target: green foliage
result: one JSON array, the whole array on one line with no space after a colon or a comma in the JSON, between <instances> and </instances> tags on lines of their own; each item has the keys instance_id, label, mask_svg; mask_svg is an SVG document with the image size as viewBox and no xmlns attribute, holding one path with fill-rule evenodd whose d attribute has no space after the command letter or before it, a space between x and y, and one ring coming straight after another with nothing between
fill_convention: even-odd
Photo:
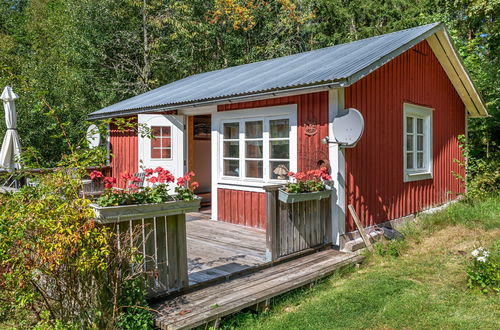
<instances>
[{"instance_id":1,"label":"green foliage","mask_svg":"<svg viewBox=\"0 0 500 330\"><path fill-rule=\"evenodd\" d=\"M472 201L462 201L451 205L447 208L439 212L432 214L425 214L419 215L419 226L424 230L430 232L436 231L450 225L462 225L471 228L477 228L491 229L500 228L500 195L496 194L485 198Z\"/></svg>"},{"instance_id":2,"label":"green foliage","mask_svg":"<svg viewBox=\"0 0 500 330\"><path fill-rule=\"evenodd\" d=\"M70 153L66 140L78 145L88 124L85 120L88 113L123 99L196 73L262 60L356 40L436 21L443 21L450 32L460 53L478 88L483 93L491 118L469 120L469 139L473 147L472 158L492 158L499 146L500 133L499 46L500 34L498 20L500 0L423 0L419 1L405 0L376 1L354 0L279 0L275 1L203 0L181 0L177 1L147 0L108 1L92 0L39 0L19 1L13 0L0 2L0 86L10 84L21 97L18 101L18 126L24 149L33 148L38 152L36 166L54 166L64 154ZM52 116L46 116L47 109L44 100L53 105L59 121ZM65 127L68 136L61 136L60 125ZM0 136L5 128L0 124Z\"/></svg>"},{"instance_id":3,"label":"green foliage","mask_svg":"<svg viewBox=\"0 0 500 330\"><path fill-rule=\"evenodd\" d=\"M155 188L148 187L136 190L124 190L108 189L98 198L97 203L100 206L104 207L108 206L129 205L139 204L160 203L170 201L175 201L174 197L168 194L168 186L162 184L154 187Z\"/></svg>"},{"instance_id":4,"label":"green foliage","mask_svg":"<svg viewBox=\"0 0 500 330\"><path fill-rule=\"evenodd\" d=\"M484 293L500 293L500 241L497 241L491 250L491 252L483 248L479 248L473 251L471 263L467 269L467 278L468 276L467 285L469 289L477 289Z\"/></svg>"},{"instance_id":5,"label":"green foliage","mask_svg":"<svg viewBox=\"0 0 500 330\"><path fill-rule=\"evenodd\" d=\"M467 199L472 201L487 197L492 194L500 190L500 150L495 151L495 153L492 157L482 158L473 157L473 149L470 143L466 143L464 135L462 135L458 137L463 158L465 161L455 159L454 161L458 163L460 167L466 171L467 176L464 176L458 173L454 173L455 177L466 187L466 192L465 196Z\"/></svg>"},{"instance_id":6,"label":"green foliage","mask_svg":"<svg viewBox=\"0 0 500 330\"><path fill-rule=\"evenodd\" d=\"M82 188L81 177L86 173L77 169L62 168L52 173L39 176L37 187L24 186L19 192L0 195L0 295L6 305L3 309L8 315L23 310L30 313L25 321L40 328L107 328L114 327L120 314L120 306L116 297L123 295L122 287L139 275L123 269L123 265L129 264L137 260L137 251L123 242L118 242L114 232L105 226L98 225L94 220L95 216L88 200L79 196Z\"/></svg>"},{"instance_id":7,"label":"green foliage","mask_svg":"<svg viewBox=\"0 0 500 330\"><path fill-rule=\"evenodd\" d=\"M374 246L375 254L382 256L398 257L402 255L409 247L409 245L407 241L403 239L395 239L393 240L384 240L377 242L372 246Z\"/></svg>"},{"instance_id":8,"label":"green foliage","mask_svg":"<svg viewBox=\"0 0 500 330\"><path fill-rule=\"evenodd\" d=\"M177 186L175 189L176 194L175 197L176 199L184 201L190 201L195 199L196 197L193 190L186 187Z\"/></svg>"},{"instance_id":9,"label":"green foliage","mask_svg":"<svg viewBox=\"0 0 500 330\"><path fill-rule=\"evenodd\" d=\"M122 289L119 299L119 303L121 307L120 314L118 317L117 326L121 329L153 329L153 318L151 313L148 309L143 307L148 305L144 297L146 296L146 292L144 288L144 282L142 278L138 277L125 283Z\"/></svg>"}]
</instances>

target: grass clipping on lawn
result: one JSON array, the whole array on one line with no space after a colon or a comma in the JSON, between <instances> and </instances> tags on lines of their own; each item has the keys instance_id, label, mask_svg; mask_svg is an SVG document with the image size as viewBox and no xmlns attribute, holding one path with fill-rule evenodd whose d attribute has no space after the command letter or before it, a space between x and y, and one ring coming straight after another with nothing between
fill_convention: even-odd
<instances>
[{"instance_id":1,"label":"grass clipping on lawn","mask_svg":"<svg viewBox=\"0 0 500 330\"><path fill-rule=\"evenodd\" d=\"M410 225L404 230L407 238L400 257L370 255L360 269L337 274L319 283L311 289L300 289L274 301L270 311L261 314L241 313L223 322L223 328L268 329L323 329L346 328L459 328L496 329L500 321L500 300L497 294L483 295L466 288L466 269L471 257L470 252L480 246L489 247L500 238L500 195L474 204L457 203L438 213L422 216L417 223Z\"/></svg>"}]
</instances>

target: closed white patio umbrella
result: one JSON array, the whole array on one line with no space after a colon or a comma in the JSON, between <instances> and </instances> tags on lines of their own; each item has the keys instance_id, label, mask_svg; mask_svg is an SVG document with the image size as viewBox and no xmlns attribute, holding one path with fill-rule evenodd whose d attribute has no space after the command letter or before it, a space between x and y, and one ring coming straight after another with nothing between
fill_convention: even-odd
<instances>
[{"instance_id":1,"label":"closed white patio umbrella","mask_svg":"<svg viewBox=\"0 0 500 330\"><path fill-rule=\"evenodd\" d=\"M18 160L21 153L21 146L19 136L17 130L17 118L15 104L14 102L18 97L12 90L11 86L6 86L3 91L0 97L3 101L5 112L5 118L7 130L3 141L0 153L0 168L20 168L20 164Z\"/></svg>"}]
</instances>

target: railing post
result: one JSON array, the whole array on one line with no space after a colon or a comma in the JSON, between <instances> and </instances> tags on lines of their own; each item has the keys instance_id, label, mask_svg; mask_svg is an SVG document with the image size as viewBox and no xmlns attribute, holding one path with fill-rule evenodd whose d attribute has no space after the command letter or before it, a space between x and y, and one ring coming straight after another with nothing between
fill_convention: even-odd
<instances>
[{"instance_id":1,"label":"railing post","mask_svg":"<svg viewBox=\"0 0 500 330\"><path fill-rule=\"evenodd\" d=\"M281 185L271 185L263 187L266 192L266 261L273 261L277 260L278 256L279 242L279 235L277 227L277 223L279 212L279 208L278 191Z\"/></svg>"}]
</instances>

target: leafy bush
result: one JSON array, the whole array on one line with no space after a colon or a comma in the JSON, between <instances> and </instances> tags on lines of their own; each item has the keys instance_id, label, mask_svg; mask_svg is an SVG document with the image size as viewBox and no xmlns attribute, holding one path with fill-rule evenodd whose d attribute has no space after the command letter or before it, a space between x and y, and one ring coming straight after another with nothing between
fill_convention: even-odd
<instances>
[{"instance_id":1,"label":"leafy bush","mask_svg":"<svg viewBox=\"0 0 500 330\"><path fill-rule=\"evenodd\" d=\"M460 167L465 168L468 177L463 176L458 173L454 173L455 177L461 181L466 187L466 197L468 201L479 200L499 191L500 191L500 151L494 151L486 157L476 158L471 151L471 146L466 144L464 135L460 135L458 138L460 143L460 147L463 157L466 161L462 161L455 159L455 162L459 164Z\"/></svg>"},{"instance_id":2,"label":"leafy bush","mask_svg":"<svg viewBox=\"0 0 500 330\"><path fill-rule=\"evenodd\" d=\"M138 277L130 281L125 282L122 288L122 293L119 298L119 304L122 312L119 316L117 322L118 327L122 329L149 329L153 328L153 320L148 309L142 306L147 306L147 302L144 298L146 294L143 285L142 278Z\"/></svg>"},{"instance_id":3,"label":"leafy bush","mask_svg":"<svg viewBox=\"0 0 500 330\"><path fill-rule=\"evenodd\" d=\"M80 177L84 175L84 171L61 169L51 174L40 176L38 187L25 187L13 194L0 194L0 292L10 312L21 309L32 314L27 318L42 327L69 328L115 328L118 320L125 317L131 310L120 308L120 298L129 293L125 289L128 282L141 276L140 267L135 267L135 273L127 265L138 260L139 252L124 241L131 239L125 235L121 235L119 243L115 234L105 226L98 225L94 220L93 210L89 207L90 201L79 196L82 186Z\"/></svg>"},{"instance_id":4,"label":"leafy bush","mask_svg":"<svg viewBox=\"0 0 500 330\"><path fill-rule=\"evenodd\" d=\"M471 263L467 269L467 275L468 279L467 284L468 288L473 289L477 289L483 293L496 293L500 292L500 241L497 241L492 250L489 251L481 247L473 251Z\"/></svg>"}]
</instances>

